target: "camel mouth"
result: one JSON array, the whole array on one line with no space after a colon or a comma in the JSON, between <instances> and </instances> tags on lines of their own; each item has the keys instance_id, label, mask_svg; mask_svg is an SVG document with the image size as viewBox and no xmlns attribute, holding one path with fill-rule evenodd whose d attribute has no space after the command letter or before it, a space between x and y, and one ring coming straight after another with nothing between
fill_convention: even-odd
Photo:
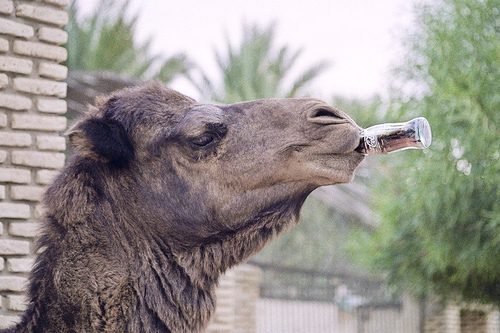
<instances>
[{"instance_id":1,"label":"camel mouth","mask_svg":"<svg viewBox=\"0 0 500 333\"><path fill-rule=\"evenodd\" d=\"M346 134L340 139L332 140L328 135L314 139L313 142L297 142L290 144L282 150L285 152L290 151L304 154L311 157L324 155L328 156L345 155L355 153L359 155L363 155L357 150L361 142L361 137L357 129Z\"/></svg>"},{"instance_id":2,"label":"camel mouth","mask_svg":"<svg viewBox=\"0 0 500 333\"><path fill-rule=\"evenodd\" d=\"M354 177L355 172L357 168L361 163L364 160L365 156L355 151L351 151L350 153L340 154L335 154L331 155L331 162L326 164L327 172L331 173L332 179L335 180L334 184L339 183L347 183L352 181ZM330 169L330 164L332 166Z\"/></svg>"},{"instance_id":3,"label":"camel mouth","mask_svg":"<svg viewBox=\"0 0 500 333\"><path fill-rule=\"evenodd\" d=\"M346 165L348 169L355 169L364 159L365 157L366 156L354 150L351 151L343 153L338 153L324 154L318 155L319 159L320 160L324 159L329 160L331 160L336 163L339 161L343 161L345 162L340 164Z\"/></svg>"},{"instance_id":4,"label":"camel mouth","mask_svg":"<svg viewBox=\"0 0 500 333\"><path fill-rule=\"evenodd\" d=\"M352 181L354 177L355 171L360 164L364 160L365 155L361 154L354 150L348 152L338 153L320 153L309 155L307 159L310 163L307 163L307 172L314 181L317 186L335 185L341 183L348 183Z\"/></svg>"},{"instance_id":5,"label":"camel mouth","mask_svg":"<svg viewBox=\"0 0 500 333\"><path fill-rule=\"evenodd\" d=\"M316 144L310 145L311 153L313 155L322 156L320 155L331 156L343 156L353 154L354 156L359 155L363 155L356 149L360 146L361 138L356 132L356 134L348 136L344 138L343 142L336 142L335 144L322 140Z\"/></svg>"}]
</instances>

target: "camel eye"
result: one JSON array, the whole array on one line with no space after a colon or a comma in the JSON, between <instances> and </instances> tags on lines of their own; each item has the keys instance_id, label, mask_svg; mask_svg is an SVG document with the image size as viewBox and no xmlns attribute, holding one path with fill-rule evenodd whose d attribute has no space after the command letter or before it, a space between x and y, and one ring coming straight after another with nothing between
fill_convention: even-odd
<instances>
[{"instance_id":1,"label":"camel eye","mask_svg":"<svg viewBox=\"0 0 500 333\"><path fill-rule=\"evenodd\" d=\"M209 146L213 143L214 143L216 138L214 134L210 133L206 133L196 138L193 138L190 140L194 147L195 146L197 148L204 148Z\"/></svg>"}]
</instances>

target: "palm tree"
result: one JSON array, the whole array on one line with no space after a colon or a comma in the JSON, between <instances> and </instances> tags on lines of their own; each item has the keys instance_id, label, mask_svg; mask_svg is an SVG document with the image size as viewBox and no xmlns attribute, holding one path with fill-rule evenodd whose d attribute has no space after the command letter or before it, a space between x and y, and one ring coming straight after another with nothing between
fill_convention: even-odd
<instances>
[{"instance_id":1,"label":"palm tree","mask_svg":"<svg viewBox=\"0 0 500 333\"><path fill-rule=\"evenodd\" d=\"M107 71L144 79L156 78L166 83L171 81L176 75L186 74L193 66L185 54L179 54L166 58L150 53L151 39L142 44L137 43L134 35L138 14L129 19L126 15L130 1L101 0L92 13L84 18L78 12L78 0L72 0L69 9L70 19L66 29L69 35L67 46L68 52L68 59L66 64L70 70L101 71Z\"/></svg>"},{"instance_id":2,"label":"palm tree","mask_svg":"<svg viewBox=\"0 0 500 333\"><path fill-rule=\"evenodd\" d=\"M216 61L222 76L222 85L218 85L215 81L202 72L201 79L197 80L191 77L191 81L197 88L204 98L220 102L229 103L239 101L270 97L294 97L302 93L304 88L323 71L330 65L323 61L310 67L293 80L292 84L286 87L284 82L288 77L302 52L302 50L293 51L287 46L282 46L276 53L274 48L275 24L271 25L264 29L259 29L256 25L250 26L245 25L243 37L241 44L235 48L228 40L227 49L224 53L216 52Z\"/></svg>"}]
</instances>

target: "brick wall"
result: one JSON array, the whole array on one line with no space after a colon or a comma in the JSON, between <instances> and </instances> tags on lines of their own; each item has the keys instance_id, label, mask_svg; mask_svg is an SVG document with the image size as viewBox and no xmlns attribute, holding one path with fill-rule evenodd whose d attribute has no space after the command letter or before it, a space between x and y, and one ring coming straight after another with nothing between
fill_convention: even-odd
<instances>
[{"instance_id":1,"label":"brick wall","mask_svg":"<svg viewBox=\"0 0 500 333\"><path fill-rule=\"evenodd\" d=\"M252 333L256 332L256 327L257 305L260 295L260 281L262 276L260 268L249 264L241 264L226 272L221 278L217 292L217 306L216 311L207 330L208 333Z\"/></svg>"},{"instance_id":2,"label":"brick wall","mask_svg":"<svg viewBox=\"0 0 500 333\"><path fill-rule=\"evenodd\" d=\"M443 304L438 301L427 307L425 329L425 333L497 333L500 331L499 320L499 313L498 308L488 305L465 304L459 305L451 303Z\"/></svg>"},{"instance_id":3,"label":"brick wall","mask_svg":"<svg viewBox=\"0 0 500 333\"><path fill-rule=\"evenodd\" d=\"M68 15L64 9L69 0L36 0L24 1L0 0L0 328L15 322L25 307L24 289L26 285L28 273L34 261L33 242L37 236L38 226L36 219L42 212L39 202L45 186L49 183L57 171L65 162L65 139L57 133L65 130L67 125L66 119L63 115L66 111L66 85L63 81L67 75L67 68L59 64L67 58L66 49L60 45L67 43L67 33L61 29L68 22Z\"/></svg>"}]
</instances>

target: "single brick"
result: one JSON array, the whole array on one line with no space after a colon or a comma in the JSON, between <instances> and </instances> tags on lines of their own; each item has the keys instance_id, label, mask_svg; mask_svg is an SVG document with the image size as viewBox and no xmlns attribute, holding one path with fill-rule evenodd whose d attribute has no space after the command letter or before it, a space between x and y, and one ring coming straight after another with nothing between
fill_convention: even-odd
<instances>
[{"instance_id":1,"label":"single brick","mask_svg":"<svg viewBox=\"0 0 500 333\"><path fill-rule=\"evenodd\" d=\"M5 266L5 261L3 257L0 257L0 271L4 271L3 270ZM0 298L0 308L1 306L1 296ZM0 226L1 228L1 223Z\"/></svg>"},{"instance_id":2,"label":"single brick","mask_svg":"<svg viewBox=\"0 0 500 333\"><path fill-rule=\"evenodd\" d=\"M5 113L1 112L0 113L0 128L8 126L7 125L7 117ZM0 93L0 100L2 100L2 96Z\"/></svg>"},{"instance_id":3,"label":"single brick","mask_svg":"<svg viewBox=\"0 0 500 333\"><path fill-rule=\"evenodd\" d=\"M45 23L53 24L59 27L65 26L68 22L68 14L65 10L56 9L23 3L19 3L16 8L16 16L26 18Z\"/></svg>"},{"instance_id":4,"label":"single brick","mask_svg":"<svg viewBox=\"0 0 500 333\"><path fill-rule=\"evenodd\" d=\"M11 125L13 129L31 130L48 131L62 131L66 129L67 125L67 118L60 116L42 116L19 114L13 114L12 117L12 125Z\"/></svg>"},{"instance_id":5,"label":"single brick","mask_svg":"<svg viewBox=\"0 0 500 333\"><path fill-rule=\"evenodd\" d=\"M0 18L0 34L4 34L13 36L18 37L26 38L30 38L34 36L34 28L29 25L19 23L9 19Z\"/></svg>"},{"instance_id":6,"label":"single brick","mask_svg":"<svg viewBox=\"0 0 500 333\"><path fill-rule=\"evenodd\" d=\"M20 316L6 315L0 315L0 329L8 328L12 326L21 321L21 317Z\"/></svg>"},{"instance_id":7,"label":"single brick","mask_svg":"<svg viewBox=\"0 0 500 333\"><path fill-rule=\"evenodd\" d=\"M37 107L38 111L46 113L48 113L63 114L67 112L67 104L66 100L53 98L38 97L37 102Z\"/></svg>"},{"instance_id":8,"label":"single brick","mask_svg":"<svg viewBox=\"0 0 500 333\"><path fill-rule=\"evenodd\" d=\"M27 184L31 182L31 174L30 170L19 169L15 168L0 168L0 182L11 183L23 184Z\"/></svg>"},{"instance_id":9,"label":"single brick","mask_svg":"<svg viewBox=\"0 0 500 333\"><path fill-rule=\"evenodd\" d=\"M58 62L62 62L67 60L67 51L64 47L46 44L46 43L33 42L16 40L14 41L13 50L16 54L46 59L53 60Z\"/></svg>"},{"instance_id":10,"label":"single brick","mask_svg":"<svg viewBox=\"0 0 500 333\"><path fill-rule=\"evenodd\" d=\"M6 196L5 187L4 185L0 185L0 199L5 199ZM0 224L0 229L2 229L1 226ZM0 234L1 236L1 232Z\"/></svg>"},{"instance_id":11,"label":"single brick","mask_svg":"<svg viewBox=\"0 0 500 333\"><path fill-rule=\"evenodd\" d=\"M30 207L28 204L20 203L10 203L0 202L0 218L24 219L30 218ZM1 241L8 241L6 240L0 240L0 250L1 248ZM6 253L0 251L0 255Z\"/></svg>"},{"instance_id":12,"label":"single brick","mask_svg":"<svg viewBox=\"0 0 500 333\"><path fill-rule=\"evenodd\" d=\"M3 132L0 136L0 146L21 147L26 147L31 145L32 141L31 135L27 133L9 132Z\"/></svg>"},{"instance_id":13,"label":"single brick","mask_svg":"<svg viewBox=\"0 0 500 333\"><path fill-rule=\"evenodd\" d=\"M61 29L57 28L41 27L38 31L38 36L39 40L46 42L52 43L57 45L61 45L67 43L68 39L68 33L65 31Z\"/></svg>"},{"instance_id":14,"label":"single brick","mask_svg":"<svg viewBox=\"0 0 500 333\"><path fill-rule=\"evenodd\" d=\"M63 80L67 78L68 72L68 68L65 66L57 64L44 62L41 62L39 66L39 70L38 72L40 76L52 79L59 80Z\"/></svg>"},{"instance_id":15,"label":"single brick","mask_svg":"<svg viewBox=\"0 0 500 333\"><path fill-rule=\"evenodd\" d=\"M32 101L28 98L20 95L12 94L0 93L0 107L18 111L22 111L30 109L32 105Z\"/></svg>"},{"instance_id":16,"label":"single brick","mask_svg":"<svg viewBox=\"0 0 500 333\"><path fill-rule=\"evenodd\" d=\"M69 0L43 0L43 2L49 4L63 8L69 5Z\"/></svg>"},{"instance_id":17,"label":"single brick","mask_svg":"<svg viewBox=\"0 0 500 333\"><path fill-rule=\"evenodd\" d=\"M7 75L2 73L0 73L0 89L3 89L8 86L9 82L9 79Z\"/></svg>"},{"instance_id":18,"label":"single brick","mask_svg":"<svg viewBox=\"0 0 500 333\"><path fill-rule=\"evenodd\" d=\"M29 254L30 246L30 242L27 240L18 240L4 239L0 239L0 255L27 255Z\"/></svg>"},{"instance_id":19,"label":"single brick","mask_svg":"<svg viewBox=\"0 0 500 333\"><path fill-rule=\"evenodd\" d=\"M3 150L0 150L0 163L4 163L6 161L7 157L7 151Z\"/></svg>"},{"instance_id":20,"label":"single brick","mask_svg":"<svg viewBox=\"0 0 500 333\"><path fill-rule=\"evenodd\" d=\"M14 9L14 5L12 0L0 0L0 13L3 14L10 14L12 13Z\"/></svg>"},{"instance_id":21,"label":"single brick","mask_svg":"<svg viewBox=\"0 0 500 333\"><path fill-rule=\"evenodd\" d=\"M32 258L8 258L7 261L8 270L9 272L18 273L23 273L30 272L34 263L34 259Z\"/></svg>"},{"instance_id":22,"label":"single brick","mask_svg":"<svg viewBox=\"0 0 500 333\"><path fill-rule=\"evenodd\" d=\"M45 189L43 187L33 186L23 186L17 185L19 186L11 186L10 195L12 200L20 200L35 201L37 202L41 200L43 194Z\"/></svg>"},{"instance_id":23,"label":"single brick","mask_svg":"<svg viewBox=\"0 0 500 333\"><path fill-rule=\"evenodd\" d=\"M4 56L0 56L0 71L9 72L28 75L32 72L33 66L33 61L28 59L19 58Z\"/></svg>"},{"instance_id":24,"label":"single brick","mask_svg":"<svg viewBox=\"0 0 500 333\"><path fill-rule=\"evenodd\" d=\"M18 276L0 276L0 291L10 291L19 292L23 291L25 286L27 282L27 278Z\"/></svg>"},{"instance_id":25,"label":"single brick","mask_svg":"<svg viewBox=\"0 0 500 333\"><path fill-rule=\"evenodd\" d=\"M67 85L65 82L57 82L50 80L40 79L36 79L20 77L13 78L13 86L15 90L22 92L40 95L53 96L62 98L66 97Z\"/></svg>"},{"instance_id":26,"label":"single brick","mask_svg":"<svg viewBox=\"0 0 500 333\"><path fill-rule=\"evenodd\" d=\"M0 38L0 52L8 52L9 50L9 44L8 40L4 39L5 38Z\"/></svg>"},{"instance_id":27,"label":"single brick","mask_svg":"<svg viewBox=\"0 0 500 333\"><path fill-rule=\"evenodd\" d=\"M59 173L59 171L53 170L38 170L36 174L36 180L37 184L44 185L48 185L52 183Z\"/></svg>"},{"instance_id":28,"label":"single brick","mask_svg":"<svg viewBox=\"0 0 500 333\"><path fill-rule=\"evenodd\" d=\"M9 234L12 236L24 237L29 238L34 238L39 236L40 234L40 224L35 222L11 222L9 225Z\"/></svg>"},{"instance_id":29,"label":"single brick","mask_svg":"<svg viewBox=\"0 0 500 333\"><path fill-rule=\"evenodd\" d=\"M63 167L65 163L65 154L61 153L30 151L21 150L19 151L11 151L11 160L12 164L32 167L36 167L54 169L58 169Z\"/></svg>"},{"instance_id":30,"label":"single brick","mask_svg":"<svg viewBox=\"0 0 500 333\"><path fill-rule=\"evenodd\" d=\"M38 135L36 141L37 139L37 148L41 150L43 150L62 151L66 149L66 139L63 137L58 136L54 135Z\"/></svg>"},{"instance_id":31,"label":"single brick","mask_svg":"<svg viewBox=\"0 0 500 333\"><path fill-rule=\"evenodd\" d=\"M25 296L23 295L9 295L7 296L8 302L8 308L9 310L18 311L25 311L28 303Z\"/></svg>"}]
</instances>

